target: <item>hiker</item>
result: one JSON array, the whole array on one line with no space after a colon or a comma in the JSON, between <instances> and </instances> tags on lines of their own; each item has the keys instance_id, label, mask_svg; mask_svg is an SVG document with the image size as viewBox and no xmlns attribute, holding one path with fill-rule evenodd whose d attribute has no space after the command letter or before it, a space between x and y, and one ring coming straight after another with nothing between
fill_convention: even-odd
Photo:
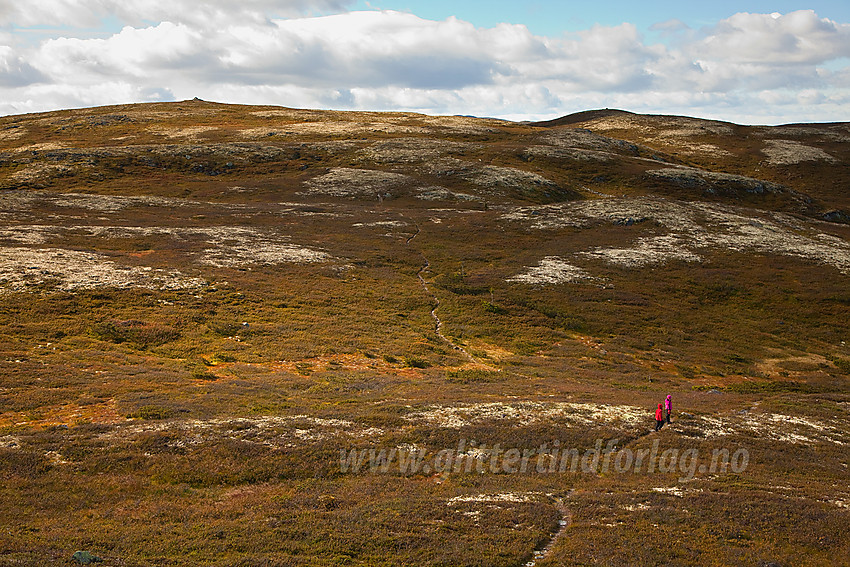
<instances>
[{"instance_id":1,"label":"hiker","mask_svg":"<svg viewBox=\"0 0 850 567\"><path fill-rule=\"evenodd\" d=\"M664 402L666 414L666 423L672 423L670 418L672 410L672 396L668 394Z\"/></svg>"},{"instance_id":2,"label":"hiker","mask_svg":"<svg viewBox=\"0 0 850 567\"><path fill-rule=\"evenodd\" d=\"M657 409L655 413L656 423L655 432L659 431L664 425L664 415L661 402L659 403Z\"/></svg>"}]
</instances>

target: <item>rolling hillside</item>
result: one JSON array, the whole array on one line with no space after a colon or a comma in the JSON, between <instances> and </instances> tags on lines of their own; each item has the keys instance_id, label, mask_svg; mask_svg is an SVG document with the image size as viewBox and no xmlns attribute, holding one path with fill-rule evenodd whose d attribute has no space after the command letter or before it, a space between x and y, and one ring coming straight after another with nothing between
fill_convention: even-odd
<instances>
[{"instance_id":1,"label":"rolling hillside","mask_svg":"<svg viewBox=\"0 0 850 567\"><path fill-rule=\"evenodd\" d=\"M217 104L198 100L0 117L0 472L0 565L45 565L86 549L111 565L640 565L832 565L849 554L850 312L850 123L750 127L691 118L596 109L541 123L399 113L341 112ZM669 393L673 400L673 422L654 433L654 409ZM383 450L384 462L366 465Z\"/></svg>"}]
</instances>

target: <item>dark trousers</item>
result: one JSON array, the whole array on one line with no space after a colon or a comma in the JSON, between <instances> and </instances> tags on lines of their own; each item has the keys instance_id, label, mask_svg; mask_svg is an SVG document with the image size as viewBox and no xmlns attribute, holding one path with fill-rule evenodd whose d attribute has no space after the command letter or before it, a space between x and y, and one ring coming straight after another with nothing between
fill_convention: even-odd
<instances>
[{"instance_id":1,"label":"dark trousers","mask_svg":"<svg viewBox=\"0 0 850 567\"><path fill-rule=\"evenodd\" d=\"M659 431L663 426L664 425L664 421L662 420L656 420L656 424L655 431Z\"/></svg>"},{"instance_id":2,"label":"dark trousers","mask_svg":"<svg viewBox=\"0 0 850 567\"><path fill-rule=\"evenodd\" d=\"M666 421L667 423L671 423L671 419L670 418L672 411L670 410L669 409L666 413Z\"/></svg>"}]
</instances>

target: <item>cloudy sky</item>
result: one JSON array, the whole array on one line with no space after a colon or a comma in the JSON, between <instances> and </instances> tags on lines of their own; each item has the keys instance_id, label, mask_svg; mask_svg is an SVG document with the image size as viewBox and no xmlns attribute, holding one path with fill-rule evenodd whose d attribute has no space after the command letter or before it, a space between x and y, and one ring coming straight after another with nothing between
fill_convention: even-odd
<instances>
[{"instance_id":1,"label":"cloudy sky","mask_svg":"<svg viewBox=\"0 0 850 567\"><path fill-rule=\"evenodd\" d=\"M466 114L522 120L550 118L586 109L609 107L641 112L683 114L751 124L850 120L850 3L846 0L775 1L747 0L673 1L459 0L0 0L0 115L120 103L181 100L196 97L211 101L313 108L420 111L431 114Z\"/></svg>"}]
</instances>

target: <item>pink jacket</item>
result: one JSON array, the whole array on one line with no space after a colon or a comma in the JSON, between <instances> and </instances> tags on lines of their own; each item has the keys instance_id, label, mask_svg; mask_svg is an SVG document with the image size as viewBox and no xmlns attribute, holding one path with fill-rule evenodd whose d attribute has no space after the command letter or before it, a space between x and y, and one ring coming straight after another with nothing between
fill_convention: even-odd
<instances>
[{"instance_id":1,"label":"pink jacket","mask_svg":"<svg viewBox=\"0 0 850 567\"><path fill-rule=\"evenodd\" d=\"M672 396L668 395L664 403L665 408L668 413L672 410Z\"/></svg>"}]
</instances>

